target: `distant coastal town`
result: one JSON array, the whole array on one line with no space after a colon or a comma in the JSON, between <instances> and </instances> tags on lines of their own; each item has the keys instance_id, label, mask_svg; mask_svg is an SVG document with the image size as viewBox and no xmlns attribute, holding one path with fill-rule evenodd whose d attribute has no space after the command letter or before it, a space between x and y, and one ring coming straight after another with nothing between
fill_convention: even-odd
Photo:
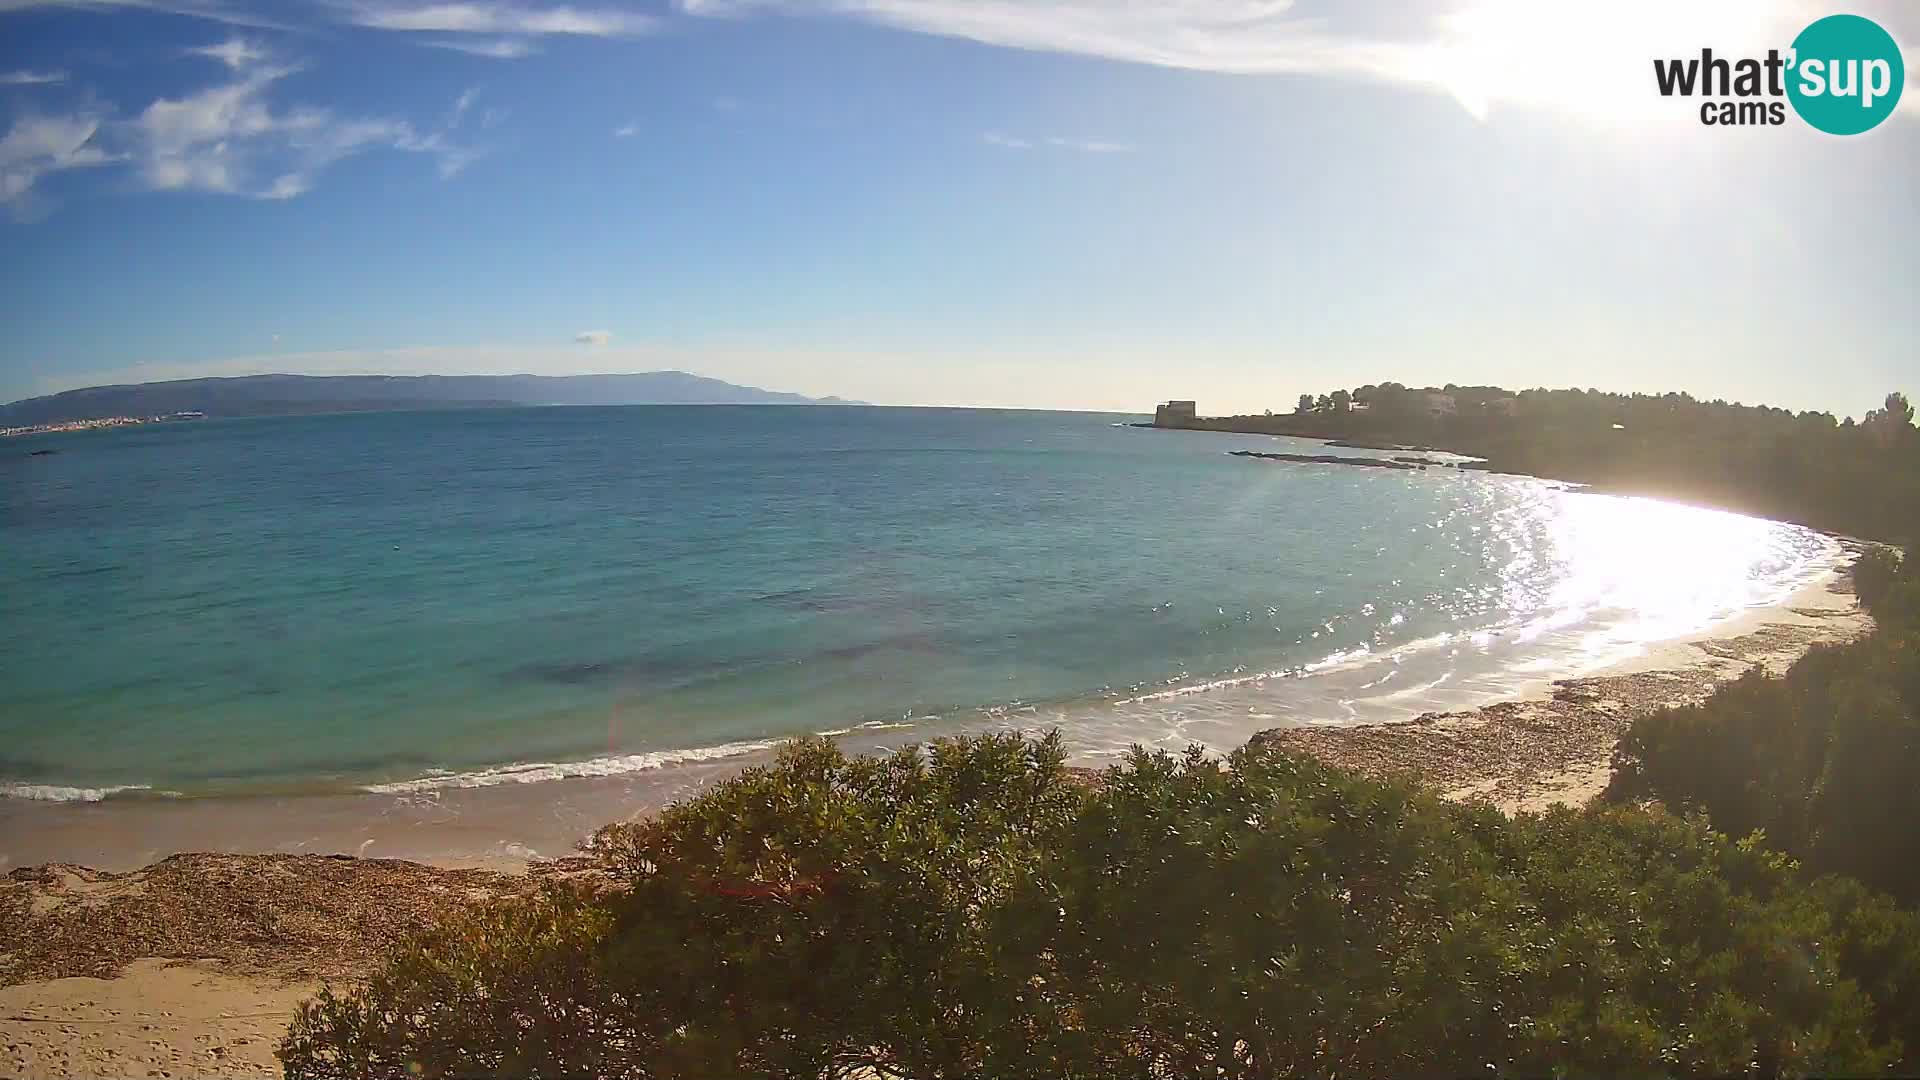
<instances>
[{"instance_id":1,"label":"distant coastal town","mask_svg":"<svg viewBox=\"0 0 1920 1080\"><path fill-rule=\"evenodd\" d=\"M13 437L58 432L74 431L176 421L204 419L205 413L200 411L183 411L168 414L144 417L120 416L70 420L52 423L9 427L0 427L0 437Z\"/></svg>"}]
</instances>

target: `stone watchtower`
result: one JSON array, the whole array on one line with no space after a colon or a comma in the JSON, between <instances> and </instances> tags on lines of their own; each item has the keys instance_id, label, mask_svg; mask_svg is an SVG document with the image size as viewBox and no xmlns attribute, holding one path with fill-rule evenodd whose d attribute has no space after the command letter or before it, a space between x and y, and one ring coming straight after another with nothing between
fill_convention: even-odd
<instances>
[{"instance_id":1,"label":"stone watchtower","mask_svg":"<svg viewBox=\"0 0 1920 1080\"><path fill-rule=\"evenodd\" d=\"M1175 428L1192 426L1197 417L1196 402L1191 400L1171 400L1156 407L1154 422L1154 426Z\"/></svg>"}]
</instances>

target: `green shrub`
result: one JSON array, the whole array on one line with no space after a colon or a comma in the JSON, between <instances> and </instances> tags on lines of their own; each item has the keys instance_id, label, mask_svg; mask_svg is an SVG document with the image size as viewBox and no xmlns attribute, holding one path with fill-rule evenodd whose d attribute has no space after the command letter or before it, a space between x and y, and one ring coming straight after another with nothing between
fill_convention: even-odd
<instances>
[{"instance_id":1,"label":"green shrub","mask_svg":"<svg viewBox=\"0 0 1920 1080\"><path fill-rule=\"evenodd\" d=\"M1855 592L1862 605L1871 611L1882 608L1896 584L1902 577L1902 557L1899 551L1890 547L1878 545L1869 548L1858 557L1851 570Z\"/></svg>"},{"instance_id":2,"label":"green shrub","mask_svg":"<svg viewBox=\"0 0 1920 1080\"><path fill-rule=\"evenodd\" d=\"M1787 858L1660 812L1628 808L1512 820L1270 750L1242 750L1223 762L1140 752L1090 786L1064 772L1058 740L992 736L852 761L824 742L795 743L778 760L645 822L602 830L594 849L626 888L598 899L557 892L523 907L488 908L407 950L368 986L309 1004L281 1048L290 1077L491 1074L648 1077L765 1076L1278 1076L1503 1073L1762 1074L1863 1073L1916 1064L1900 1040L1915 1014L1916 920L1853 883L1804 882Z\"/></svg>"},{"instance_id":3,"label":"green shrub","mask_svg":"<svg viewBox=\"0 0 1920 1080\"><path fill-rule=\"evenodd\" d=\"M477 1074L512 1076L640 1076L652 1048L636 1038L627 1011L602 980L598 956L611 924L610 913L582 894L556 889L534 899L492 903L454 919L398 952L365 987L342 995L329 986L301 1008L279 1052L289 1076L346 1077Z\"/></svg>"}]
</instances>

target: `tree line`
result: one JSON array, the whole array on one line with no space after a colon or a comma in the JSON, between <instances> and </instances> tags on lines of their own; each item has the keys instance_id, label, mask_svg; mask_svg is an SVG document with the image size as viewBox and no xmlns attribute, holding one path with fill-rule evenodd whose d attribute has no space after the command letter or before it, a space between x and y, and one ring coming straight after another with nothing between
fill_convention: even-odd
<instances>
[{"instance_id":1,"label":"tree line","mask_svg":"<svg viewBox=\"0 0 1920 1080\"><path fill-rule=\"evenodd\" d=\"M1914 426L1914 408L1904 393L1893 392L1859 420L1827 413L1699 400L1685 393L1627 395L1577 389L1508 391L1496 386L1449 386L1433 391L1447 399L1447 407L1436 412L1426 392L1390 382L1302 398L1295 413L1202 418L1193 427L1433 447L1485 459L1484 467L1725 508L1870 539L1910 545L1920 534L1920 429Z\"/></svg>"}]
</instances>

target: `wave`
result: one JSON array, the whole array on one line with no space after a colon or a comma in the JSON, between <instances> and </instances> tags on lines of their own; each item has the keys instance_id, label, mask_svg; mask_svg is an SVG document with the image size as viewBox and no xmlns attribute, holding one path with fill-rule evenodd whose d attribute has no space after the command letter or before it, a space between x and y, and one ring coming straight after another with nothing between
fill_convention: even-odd
<instances>
[{"instance_id":1,"label":"wave","mask_svg":"<svg viewBox=\"0 0 1920 1080\"><path fill-rule=\"evenodd\" d=\"M1122 706L1165 701L1187 696L1253 685L1273 680L1294 679L1379 661L1397 662L1406 656L1480 635L1499 633L1509 629L1502 624L1475 631L1444 633L1407 642L1377 653L1371 645L1364 643L1332 652L1319 659L1285 668L1249 673L1243 672L1192 683L1183 683L1118 699L1112 704Z\"/></svg>"},{"instance_id":2,"label":"wave","mask_svg":"<svg viewBox=\"0 0 1920 1080\"><path fill-rule=\"evenodd\" d=\"M828 738L839 737L861 732L874 732L910 729L917 725L910 722L892 722L875 720L848 727L823 730L814 733L817 737Z\"/></svg>"},{"instance_id":3,"label":"wave","mask_svg":"<svg viewBox=\"0 0 1920 1080\"><path fill-rule=\"evenodd\" d=\"M654 770L666 767L736 757L771 750L783 744L786 739L766 739L728 743L712 746L599 757L571 762L545 763L519 763L465 772L436 771L415 779L361 786L360 790L384 794L402 794L453 788L479 788L512 783L529 784L569 778L617 776Z\"/></svg>"},{"instance_id":4,"label":"wave","mask_svg":"<svg viewBox=\"0 0 1920 1080\"><path fill-rule=\"evenodd\" d=\"M152 792L150 785L139 784L98 787L82 787L46 784L10 783L0 783L0 797L33 801L96 803L124 792ZM170 794L164 792L154 794Z\"/></svg>"},{"instance_id":5,"label":"wave","mask_svg":"<svg viewBox=\"0 0 1920 1080\"><path fill-rule=\"evenodd\" d=\"M708 746L599 757L569 762L518 763L464 772L434 771L415 779L359 786L358 790L384 794L404 794L452 788L478 788L513 783L530 784L562 779L627 775L681 765L739 757L776 749L797 736L741 741ZM910 729L916 725L906 722L870 721L849 727L815 732L815 736L828 738L860 733Z\"/></svg>"}]
</instances>

